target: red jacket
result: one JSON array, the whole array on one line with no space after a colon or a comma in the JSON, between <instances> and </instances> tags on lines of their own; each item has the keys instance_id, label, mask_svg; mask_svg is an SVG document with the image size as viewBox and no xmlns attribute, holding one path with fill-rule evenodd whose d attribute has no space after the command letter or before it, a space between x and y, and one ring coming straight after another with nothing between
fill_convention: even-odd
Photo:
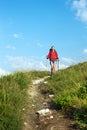
<instances>
[{"instance_id":1,"label":"red jacket","mask_svg":"<svg viewBox=\"0 0 87 130\"><path fill-rule=\"evenodd\" d=\"M58 55L56 51L50 51L47 56L47 59L58 59Z\"/></svg>"}]
</instances>

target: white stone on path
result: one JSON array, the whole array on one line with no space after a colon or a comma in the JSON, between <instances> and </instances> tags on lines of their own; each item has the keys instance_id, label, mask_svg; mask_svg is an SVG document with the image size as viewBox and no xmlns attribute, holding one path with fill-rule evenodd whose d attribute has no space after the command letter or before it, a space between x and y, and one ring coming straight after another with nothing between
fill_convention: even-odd
<instances>
[{"instance_id":1,"label":"white stone on path","mask_svg":"<svg viewBox=\"0 0 87 130\"><path fill-rule=\"evenodd\" d=\"M36 112L36 114L39 114L40 116L44 116L52 114L51 113L51 109L50 111L47 107L46 109L42 109Z\"/></svg>"}]
</instances>

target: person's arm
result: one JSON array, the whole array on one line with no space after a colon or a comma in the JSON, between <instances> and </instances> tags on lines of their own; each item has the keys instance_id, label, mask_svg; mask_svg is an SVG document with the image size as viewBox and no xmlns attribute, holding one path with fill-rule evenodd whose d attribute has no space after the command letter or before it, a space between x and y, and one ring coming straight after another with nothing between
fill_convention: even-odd
<instances>
[{"instance_id":1,"label":"person's arm","mask_svg":"<svg viewBox=\"0 0 87 130\"><path fill-rule=\"evenodd\" d=\"M50 59L51 53L50 55L50 51L47 56L47 59Z\"/></svg>"}]
</instances>

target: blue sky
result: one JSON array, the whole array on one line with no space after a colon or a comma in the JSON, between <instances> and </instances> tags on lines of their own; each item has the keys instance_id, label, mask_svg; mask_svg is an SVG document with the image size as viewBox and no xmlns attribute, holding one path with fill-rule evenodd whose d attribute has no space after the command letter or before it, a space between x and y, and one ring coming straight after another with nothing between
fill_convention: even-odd
<instances>
[{"instance_id":1,"label":"blue sky","mask_svg":"<svg viewBox=\"0 0 87 130\"><path fill-rule=\"evenodd\" d=\"M47 53L48 55L49 48L53 45L54 45L59 55L60 63L59 65L60 69L61 69L76 63L87 61L87 0L0 0L0 76L1 74L5 74L8 72L12 72L18 70L44 70L49 69L49 60L47 63L46 58Z\"/></svg>"}]
</instances>

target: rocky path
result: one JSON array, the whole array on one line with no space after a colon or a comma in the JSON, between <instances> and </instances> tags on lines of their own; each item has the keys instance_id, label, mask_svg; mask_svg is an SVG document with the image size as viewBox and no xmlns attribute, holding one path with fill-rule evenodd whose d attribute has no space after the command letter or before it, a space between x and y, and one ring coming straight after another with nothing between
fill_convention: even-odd
<instances>
[{"instance_id":1,"label":"rocky path","mask_svg":"<svg viewBox=\"0 0 87 130\"><path fill-rule=\"evenodd\" d=\"M44 93L45 87L46 82L44 81L45 79L44 77L43 79L33 80L31 85L28 90L28 98L26 106L26 110L24 107L24 109L23 124L21 130L75 130L75 128L72 128L73 122L70 120L64 117L61 113L61 112L51 108L50 103L51 99L53 95L48 95ZM45 85L42 85L43 84Z\"/></svg>"}]
</instances>

